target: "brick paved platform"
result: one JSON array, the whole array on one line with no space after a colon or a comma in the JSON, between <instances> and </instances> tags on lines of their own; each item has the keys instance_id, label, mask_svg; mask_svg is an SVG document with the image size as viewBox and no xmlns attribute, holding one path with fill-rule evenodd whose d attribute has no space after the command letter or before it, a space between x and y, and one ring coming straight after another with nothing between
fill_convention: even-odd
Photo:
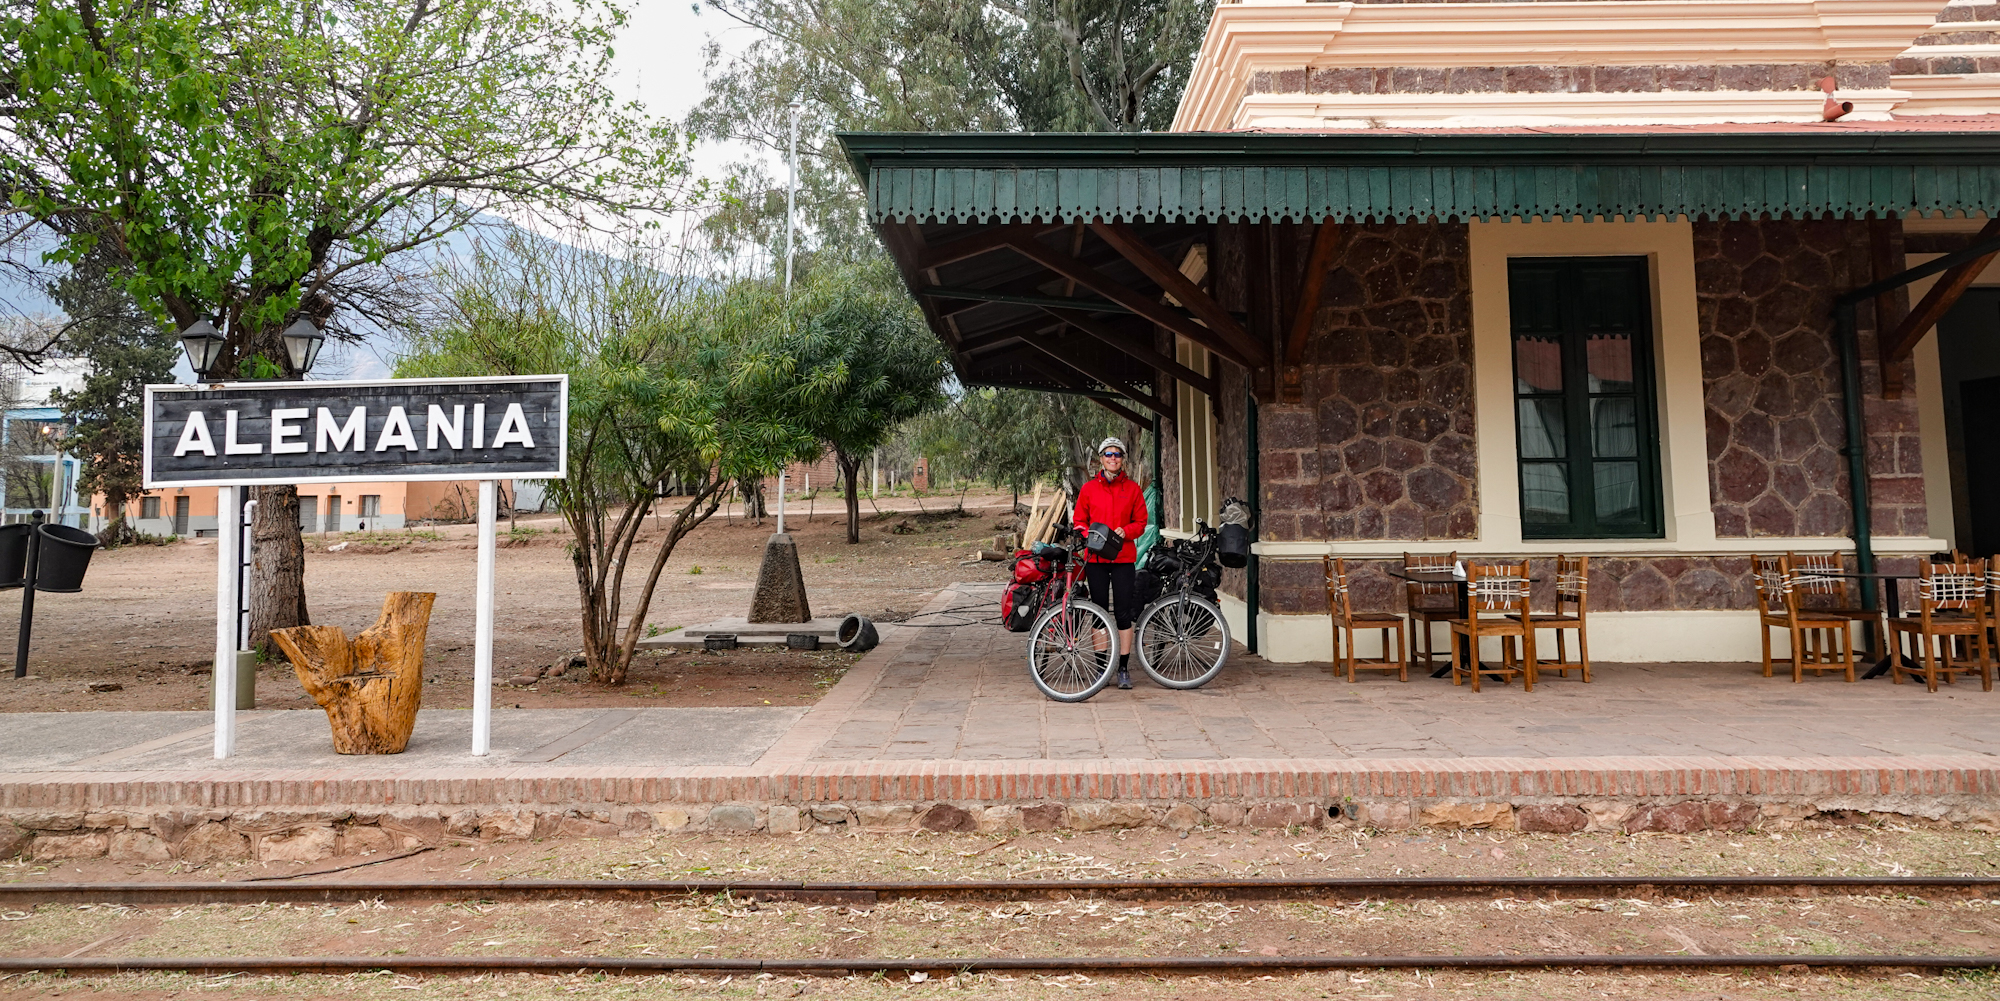
<instances>
[{"instance_id":1,"label":"brick paved platform","mask_svg":"<svg viewBox=\"0 0 2000 1001\"><path fill-rule=\"evenodd\" d=\"M80 713L15 721L0 742L0 812L25 834L0 823L0 850L116 852L120 833L146 832L175 853L190 827L241 832L261 858L263 839L298 829L396 831L398 839L584 833L606 836L680 830L1004 829L1010 827L1329 823L1658 830L1793 824L1839 810L2000 827L2000 695L1968 686L1935 694L1886 681L1763 679L1754 665L1600 665L1594 684L1551 677L1533 693L1498 685L1477 694L1444 681L1367 676L1355 685L1311 665L1274 665L1238 652L1221 678L1203 691L1109 690L1082 706L1044 701L1026 676L1024 638L979 622L994 595L972 587L948 592L861 662L812 710L688 710L499 712L493 757L464 755L461 714L425 713L409 755L349 759L325 753L319 713L250 715L235 761L205 760L200 714ZM34 754L36 727L68 750Z\"/></svg>"}]
</instances>

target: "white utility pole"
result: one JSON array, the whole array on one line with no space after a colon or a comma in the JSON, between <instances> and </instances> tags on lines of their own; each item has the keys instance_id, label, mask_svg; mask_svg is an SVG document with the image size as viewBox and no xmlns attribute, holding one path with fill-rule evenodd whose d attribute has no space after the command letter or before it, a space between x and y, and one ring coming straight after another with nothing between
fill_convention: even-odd
<instances>
[{"instance_id":1,"label":"white utility pole","mask_svg":"<svg viewBox=\"0 0 2000 1001\"><path fill-rule=\"evenodd\" d=\"M475 679L473 697L473 756L483 756L490 752L492 706L495 567L497 489L494 480L480 480L479 488L478 542L476 580Z\"/></svg>"},{"instance_id":2,"label":"white utility pole","mask_svg":"<svg viewBox=\"0 0 2000 1001\"><path fill-rule=\"evenodd\" d=\"M776 534L785 534L785 501L786 473L782 468L778 476L778 500L776 516Z\"/></svg>"},{"instance_id":3,"label":"white utility pole","mask_svg":"<svg viewBox=\"0 0 2000 1001\"><path fill-rule=\"evenodd\" d=\"M785 288L788 292L792 284L795 237L795 198L797 175L797 143L801 102L796 98L790 103L789 152L789 171L787 193L786 243L785 258ZM782 515L778 531L782 532Z\"/></svg>"},{"instance_id":4,"label":"white utility pole","mask_svg":"<svg viewBox=\"0 0 2000 1001\"><path fill-rule=\"evenodd\" d=\"M878 448L872 452L872 467L870 496L872 500L879 493L880 477L880 454Z\"/></svg>"}]
</instances>

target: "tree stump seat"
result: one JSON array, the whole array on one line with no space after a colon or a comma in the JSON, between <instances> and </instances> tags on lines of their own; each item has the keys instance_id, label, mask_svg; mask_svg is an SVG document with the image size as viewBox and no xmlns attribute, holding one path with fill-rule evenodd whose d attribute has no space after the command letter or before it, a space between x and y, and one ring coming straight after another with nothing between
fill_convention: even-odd
<instances>
[{"instance_id":1,"label":"tree stump seat","mask_svg":"<svg viewBox=\"0 0 2000 1001\"><path fill-rule=\"evenodd\" d=\"M331 626L304 626L275 630L270 635L291 661L305 690L328 714L334 748L340 754L391 754L404 752L411 737L423 690L423 656L429 616L436 594L428 592L393 592L388 594L377 622L350 640L340 628Z\"/></svg>"}]
</instances>

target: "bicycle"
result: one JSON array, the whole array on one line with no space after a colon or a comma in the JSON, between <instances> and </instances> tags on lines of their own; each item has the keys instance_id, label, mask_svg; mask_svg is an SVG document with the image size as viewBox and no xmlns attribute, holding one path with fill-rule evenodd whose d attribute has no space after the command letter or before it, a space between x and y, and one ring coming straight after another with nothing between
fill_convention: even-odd
<instances>
[{"instance_id":1,"label":"bicycle","mask_svg":"<svg viewBox=\"0 0 2000 1001\"><path fill-rule=\"evenodd\" d=\"M1216 532L1198 518L1196 536L1169 548L1163 545L1148 553L1147 570L1163 578L1161 595L1146 605L1135 624L1135 646L1141 668L1153 681L1169 689L1196 689L1213 680L1225 666L1230 646L1229 628L1213 592L1222 571L1216 559Z\"/></svg>"},{"instance_id":2,"label":"bicycle","mask_svg":"<svg viewBox=\"0 0 2000 1001\"><path fill-rule=\"evenodd\" d=\"M1056 569L1043 590L1049 605L1033 625L1028 646L1028 661L1031 678L1044 695L1053 700L1072 703L1087 700L1103 689L1112 677L1119 639L1115 621L1106 609L1077 595L1083 590L1084 562L1081 558L1082 534L1071 532L1068 544L1037 543L1033 555L1050 561Z\"/></svg>"}]
</instances>

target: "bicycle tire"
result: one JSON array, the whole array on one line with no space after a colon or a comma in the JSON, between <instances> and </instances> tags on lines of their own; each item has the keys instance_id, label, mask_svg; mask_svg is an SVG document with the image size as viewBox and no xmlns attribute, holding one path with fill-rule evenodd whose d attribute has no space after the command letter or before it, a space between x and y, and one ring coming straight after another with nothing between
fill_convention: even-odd
<instances>
[{"instance_id":1,"label":"bicycle tire","mask_svg":"<svg viewBox=\"0 0 2000 1001\"><path fill-rule=\"evenodd\" d=\"M1166 688L1186 690L1199 688L1213 680L1226 665L1230 641L1228 625L1217 605L1194 594L1178 593L1160 599L1143 610L1135 625L1134 645L1142 670L1156 683Z\"/></svg>"},{"instance_id":2,"label":"bicycle tire","mask_svg":"<svg viewBox=\"0 0 2000 1001\"><path fill-rule=\"evenodd\" d=\"M1087 700L1103 689L1110 680L1114 669L1117 644L1116 624L1108 611L1089 601L1072 600L1065 606L1058 598L1056 603L1039 617L1031 631L1028 647L1028 666L1031 679L1046 697L1056 701L1073 703ZM1100 650L1085 635L1093 625L1103 631L1108 646ZM1055 620L1066 614L1073 617L1067 638L1063 634L1064 626ZM1079 646L1079 641L1092 644L1087 650Z\"/></svg>"}]
</instances>

